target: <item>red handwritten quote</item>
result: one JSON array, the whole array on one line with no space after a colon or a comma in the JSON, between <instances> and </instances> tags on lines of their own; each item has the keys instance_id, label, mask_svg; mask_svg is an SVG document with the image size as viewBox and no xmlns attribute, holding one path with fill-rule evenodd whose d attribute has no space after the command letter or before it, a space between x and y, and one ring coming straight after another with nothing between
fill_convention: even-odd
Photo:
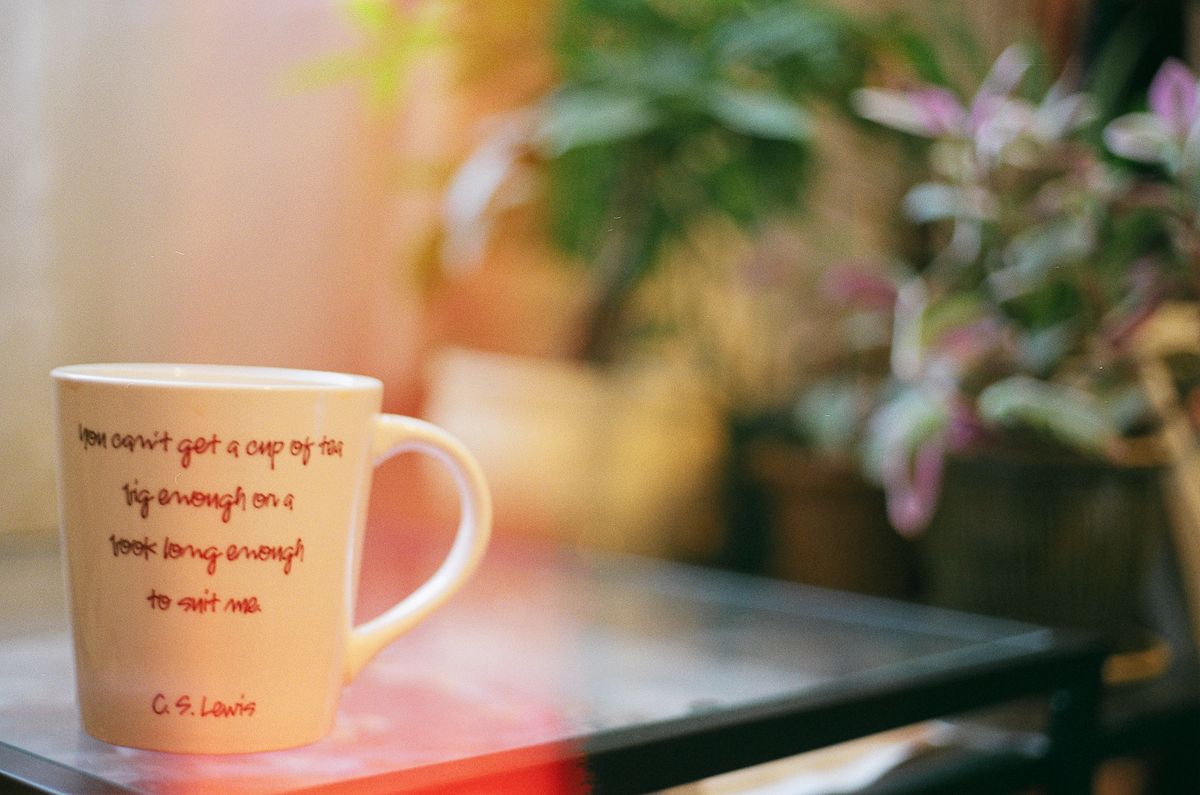
<instances>
[{"instance_id":1,"label":"red handwritten quote","mask_svg":"<svg viewBox=\"0 0 1200 795\"><path fill-rule=\"evenodd\" d=\"M137 455L166 457L184 471L200 460L223 458L260 462L267 472L286 466L307 467L324 459L342 459L344 442L326 436L282 439L223 439L219 434L179 435L163 430L147 434L91 428L79 423L77 440L89 454L118 456ZM214 544L180 540L169 535L153 536L135 531L124 534L112 533L105 540L105 553L122 560L147 562L154 560L182 562L200 566L209 578L228 568L251 565L270 566L286 577L305 561L305 542L299 535L282 543L249 542ZM141 522L162 511L208 512L216 521L229 525L236 515L254 512L295 512L297 499L293 493L250 490L239 484L229 489L181 489L174 485L146 484L135 478L118 486L120 502ZM259 595L229 595L220 593L214 585L198 594L171 594L153 586L143 600L153 613L173 612L201 616L223 615L249 617L264 612ZM241 693L237 699L216 699L207 695L177 694L169 697L158 691L148 703L154 715L208 718L251 718L258 704Z\"/></svg>"},{"instance_id":2,"label":"red handwritten quote","mask_svg":"<svg viewBox=\"0 0 1200 795\"><path fill-rule=\"evenodd\" d=\"M283 439L223 439L219 434L177 435L166 430L144 433L92 429L80 423L77 433L84 450L129 455L134 454L168 456L184 471L203 458L251 459L260 461L271 472L288 463L305 468L322 459L343 458L344 442L326 436ZM252 564L271 565L286 576L305 561L304 539L298 536L285 543L247 543L213 544L186 542L167 535L153 538L143 533L134 532L124 535L113 533L106 538L106 551L116 558L132 560L196 561L210 578L226 567ZM118 486L121 502L143 521L156 511L178 509L210 512L216 520L228 525L236 514L257 511L295 511L295 494L248 490L239 484L230 490L186 489L142 483L137 478ZM264 610L258 595L220 596L215 589L205 589L201 595L170 595L156 587L144 598L151 611L174 611L199 615L230 614L249 616Z\"/></svg>"}]
</instances>

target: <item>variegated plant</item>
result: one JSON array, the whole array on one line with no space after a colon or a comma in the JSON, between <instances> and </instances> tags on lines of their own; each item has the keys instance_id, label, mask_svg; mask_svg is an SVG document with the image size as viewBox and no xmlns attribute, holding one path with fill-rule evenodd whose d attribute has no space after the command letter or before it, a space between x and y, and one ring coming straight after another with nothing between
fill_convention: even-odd
<instances>
[{"instance_id":1,"label":"variegated plant","mask_svg":"<svg viewBox=\"0 0 1200 795\"><path fill-rule=\"evenodd\" d=\"M1145 164L1159 172L1143 176L1135 196L1138 206L1157 212L1161 217L1175 256L1186 265L1191 265L1193 282L1200 280L1200 275L1194 271L1200 262L1200 84L1195 73L1186 65L1175 59L1167 59L1157 72L1148 89L1146 111L1127 114L1112 121L1104 130L1104 140L1110 151L1126 159Z\"/></svg>"},{"instance_id":2,"label":"variegated plant","mask_svg":"<svg viewBox=\"0 0 1200 795\"><path fill-rule=\"evenodd\" d=\"M1028 51L1014 46L1001 56L969 102L942 87L924 86L905 91L861 89L854 100L864 118L928 140L928 179L908 191L902 208L909 221L927 227L932 241L930 259L918 268L835 268L829 282L853 312L887 320L891 366L862 432L861 447L867 471L886 488L890 520L903 533L917 533L927 524L937 504L946 457L984 447L1044 445L1097 457L1110 456L1123 437L1147 419L1128 344L1131 333L1176 286L1173 257L1159 255L1162 213L1144 213L1129 200L1135 183L1109 161L1092 136L1094 116L1087 96L1054 86L1037 102L1019 93L1031 63ZM1194 80L1188 88L1159 88L1173 98L1153 100L1154 113L1108 128L1115 149L1130 139L1171 167L1187 168L1197 106Z\"/></svg>"}]
</instances>

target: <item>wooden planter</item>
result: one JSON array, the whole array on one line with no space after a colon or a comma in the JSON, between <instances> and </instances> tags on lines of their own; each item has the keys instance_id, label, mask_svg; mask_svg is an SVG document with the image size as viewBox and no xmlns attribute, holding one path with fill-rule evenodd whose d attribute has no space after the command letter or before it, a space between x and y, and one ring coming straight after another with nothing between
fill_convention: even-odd
<instances>
[{"instance_id":1,"label":"wooden planter","mask_svg":"<svg viewBox=\"0 0 1200 795\"><path fill-rule=\"evenodd\" d=\"M1168 520L1159 467L1118 466L1097 462L980 457L954 459L948 463L942 496L932 523L918 544L925 594L931 602L951 607L1050 625L1079 627L1104 633L1118 648L1135 644L1144 636L1142 602L1147 572L1154 547L1165 539Z\"/></svg>"}]
</instances>

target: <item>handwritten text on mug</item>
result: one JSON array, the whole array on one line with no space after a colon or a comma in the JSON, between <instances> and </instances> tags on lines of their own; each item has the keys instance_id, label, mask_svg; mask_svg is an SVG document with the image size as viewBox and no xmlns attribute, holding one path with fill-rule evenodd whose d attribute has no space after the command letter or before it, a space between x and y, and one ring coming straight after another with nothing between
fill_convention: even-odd
<instances>
[{"instance_id":1,"label":"handwritten text on mug","mask_svg":"<svg viewBox=\"0 0 1200 795\"><path fill-rule=\"evenodd\" d=\"M114 450L172 453L178 454L180 466L186 469L191 466L194 455L215 457L222 454L235 458L265 458L273 471L276 467L276 459L289 456L298 460L306 467L314 456L343 457L343 441L322 436L318 441L310 437L285 439L237 439L223 440L215 433L176 438L167 430L157 431L149 434L120 432L97 431L79 423L77 436L85 449L95 447Z\"/></svg>"},{"instance_id":2,"label":"handwritten text on mug","mask_svg":"<svg viewBox=\"0 0 1200 795\"><path fill-rule=\"evenodd\" d=\"M225 438L216 433L175 433L165 429L147 433L113 429L97 430L82 422L77 424L77 440L89 454L165 456L181 470L169 485L147 484L135 476L118 485L119 500L144 521L159 510L184 510L207 511L224 525L237 513L268 511L294 513L297 500L292 492L249 489L241 485L215 488L201 484L181 485L180 475L200 460L224 458L261 463L262 469L271 473L285 466L309 467L319 461L343 459L345 442L325 435L281 438ZM196 563L211 578L222 568L258 564L286 576L305 561L304 539L296 534L280 542L244 539L233 542L212 543L134 532L126 535L109 534L105 544L113 557L126 560ZM265 606L255 594L224 595L206 587L200 594L169 594L153 586L144 600L149 609L156 612L180 612L201 615L253 616L263 612ZM222 714L227 707L217 700L215 713L205 709L205 699L201 697L199 712L175 709L176 714ZM253 715L252 701L248 710L234 710L234 714Z\"/></svg>"}]
</instances>

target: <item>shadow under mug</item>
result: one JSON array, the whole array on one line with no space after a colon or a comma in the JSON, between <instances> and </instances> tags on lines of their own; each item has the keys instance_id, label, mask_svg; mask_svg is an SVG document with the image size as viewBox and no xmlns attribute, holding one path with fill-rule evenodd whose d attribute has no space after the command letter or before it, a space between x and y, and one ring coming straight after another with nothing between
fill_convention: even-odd
<instances>
[{"instance_id":1,"label":"shadow under mug","mask_svg":"<svg viewBox=\"0 0 1200 795\"><path fill-rule=\"evenodd\" d=\"M416 419L381 413L382 384L373 378L339 373L228 366L148 364L94 364L55 368L60 526L74 638L78 697L86 732L118 745L175 752L232 753L281 749L315 742L331 731L341 690L377 652L436 608L467 580L487 547L492 513L488 488L473 457L444 430ZM383 614L359 627L352 624L363 532L373 466L404 450L436 456L453 474L462 503L458 532L446 559L428 581Z\"/></svg>"}]
</instances>

